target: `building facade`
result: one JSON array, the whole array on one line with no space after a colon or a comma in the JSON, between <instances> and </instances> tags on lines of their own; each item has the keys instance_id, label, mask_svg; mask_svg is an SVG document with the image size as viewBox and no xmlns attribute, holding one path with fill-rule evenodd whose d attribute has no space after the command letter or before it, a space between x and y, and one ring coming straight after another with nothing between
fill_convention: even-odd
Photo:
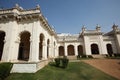
<instances>
[{"instance_id":1,"label":"building facade","mask_svg":"<svg viewBox=\"0 0 120 80\"><path fill-rule=\"evenodd\" d=\"M87 30L83 25L82 32L81 30L80 34L73 35L69 34L58 34L58 52L59 50L58 54L62 56L64 55L67 56L72 56L76 55L74 56L81 55L100 55L111 54L109 55L116 54L120 54L120 30L117 25L114 24L112 27L114 29L110 31L111 32L105 33L101 32L100 26L98 25L97 25L95 30Z\"/></svg>"},{"instance_id":2,"label":"building facade","mask_svg":"<svg viewBox=\"0 0 120 80\"><path fill-rule=\"evenodd\" d=\"M120 52L120 30L117 25L114 24L112 28L113 28L113 30L107 33L102 33L99 25L97 25L95 30L86 30L86 29L83 25L82 31L78 34L70 35L72 34L57 34L53 28L48 24L48 22L41 12L40 9L39 5L34 9L25 10L17 4L14 7L10 9L1 9L0 12L0 61L3 62L13 62L14 64L12 71L13 72L35 72L41 68L46 65L49 59L54 58L60 56L68 56L87 55L93 55L112 54L119 54ZM25 67L26 69L26 70L24 69Z\"/></svg>"}]
</instances>

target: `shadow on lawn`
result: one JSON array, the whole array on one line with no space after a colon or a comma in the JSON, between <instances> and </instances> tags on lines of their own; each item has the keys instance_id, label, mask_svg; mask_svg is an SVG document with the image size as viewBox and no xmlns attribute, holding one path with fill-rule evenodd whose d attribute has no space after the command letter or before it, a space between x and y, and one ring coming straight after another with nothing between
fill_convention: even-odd
<instances>
[{"instance_id":1,"label":"shadow on lawn","mask_svg":"<svg viewBox=\"0 0 120 80\"><path fill-rule=\"evenodd\" d=\"M50 62L49 65L53 67L64 69L66 68L63 66L57 66L54 62Z\"/></svg>"}]
</instances>

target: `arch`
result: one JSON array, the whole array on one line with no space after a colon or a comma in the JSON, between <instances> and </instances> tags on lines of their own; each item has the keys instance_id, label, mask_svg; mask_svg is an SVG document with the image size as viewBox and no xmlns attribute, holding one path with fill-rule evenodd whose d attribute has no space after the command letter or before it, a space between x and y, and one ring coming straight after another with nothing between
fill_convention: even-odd
<instances>
[{"instance_id":1,"label":"arch","mask_svg":"<svg viewBox=\"0 0 120 80\"><path fill-rule=\"evenodd\" d=\"M18 60L22 60L27 61L29 60L30 46L30 36L31 36L29 32L27 31L23 31L25 32L21 32L20 35L20 42L19 47Z\"/></svg>"},{"instance_id":2,"label":"arch","mask_svg":"<svg viewBox=\"0 0 120 80\"><path fill-rule=\"evenodd\" d=\"M0 31L0 60L1 60L3 52L4 45L5 33L4 31Z\"/></svg>"},{"instance_id":3,"label":"arch","mask_svg":"<svg viewBox=\"0 0 120 80\"><path fill-rule=\"evenodd\" d=\"M43 42L45 39L44 34L42 32L39 37L39 42L40 40L39 47L39 60L41 60L43 56L43 43L45 42Z\"/></svg>"},{"instance_id":4,"label":"arch","mask_svg":"<svg viewBox=\"0 0 120 80\"><path fill-rule=\"evenodd\" d=\"M82 45L78 45L77 49L78 47L78 55L83 55L83 46Z\"/></svg>"},{"instance_id":5,"label":"arch","mask_svg":"<svg viewBox=\"0 0 120 80\"><path fill-rule=\"evenodd\" d=\"M94 54L99 54L99 49L97 44L91 44L91 53Z\"/></svg>"},{"instance_id":6,"label":"arch","mask_svg":"<svg viewBox=\"0 0 120 80\"><path fill-rule=\"evenodd\" d=\"M113 52L112 45L110 44L108 44L106 45L108 54L113 54Z\"/></svg>"},{"instance_id":7,"label":"arch","mask_svg":"<svg viewBox=\"0 0 120 80\"><path fill-rule=\"evenodd\" d=\"M73 56L71 55L75 55L74 46L73 45L69 45L67 48L68 52L68 55Z\"/></svg>"},{"instance_id":8,"label":"arch","mask_svg":"<svg viewBox=\"0 0 120 80\"><path fill-rule=\"evenodd\" d=\"M59 46L59 56L64 56L65 55L64 52L64 47L63 46Z\"/></svg>"},{"instance_id":9,"label":"arch","mask_svg":"<svg viewBox=\"0 0 120 80\"><path fill-rule=\"evenodd\" d=\"M47 39L47 59L49 57L49 53L50 41L51 40Z\"/></svg>"}]
</instances>

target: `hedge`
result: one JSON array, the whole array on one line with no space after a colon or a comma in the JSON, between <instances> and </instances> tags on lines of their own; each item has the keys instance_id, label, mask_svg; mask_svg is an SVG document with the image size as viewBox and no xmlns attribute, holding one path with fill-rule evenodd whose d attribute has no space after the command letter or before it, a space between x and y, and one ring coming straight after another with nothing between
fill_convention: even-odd
<instances>
[{"instance_id":1,"label":"hedge","mask_svg":"<svg viewBox=\"0 0 120 80\"><path fill-rule=\"evenodd\" d=\"M7 76L9 76L11 70L13 65L14 64L8 62L6 63L1 63L0 66L0 80L4 80Z\"/></svg>"},{"instance_id":2,"label":"hedge","mask_svg":"<svg viewBox=\"0 0 120 80\"><path fill-rule=\"evenodd\" d=\"M68 57L65 57L61 58L55 58L56 67L59 67L66 68L68 64L69 60L69 59L66 58Z\"/></svg>"}]
</instances>

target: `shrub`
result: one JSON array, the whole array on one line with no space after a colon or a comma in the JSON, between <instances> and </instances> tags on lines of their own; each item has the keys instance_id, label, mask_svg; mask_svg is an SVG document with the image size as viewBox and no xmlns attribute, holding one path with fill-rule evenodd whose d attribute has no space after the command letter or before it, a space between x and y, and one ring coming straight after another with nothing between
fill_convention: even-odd
<instances>
[{"instance_id":1,"label":"shrub","mask_svg":"<svg viewBox=\"0 0 120 80\"><path fill-rule=\"evenodd\" d=\"M109 54L109 57L112 57L112 54Z\"/></svg>"},{"instance_id":2,"label":"shrub","mask_svg":"<svg viewBox=\"0 0 120 80\"><path fill-rule=\"evenodd\" d=\"M9 76L11 70L13 65L12 63L1 63L0 66L0 80L4 80L7 76Z\"/></svg>"},{"instance_id":3,"label":"shrub","mask_svg":"<svg viewBox=\"0 0 120 80\"><path fill-rule=\"evenodd\" d=\"M82 55L81 58L87 58L87 55Z\"/></svg>"},{"instance_id":4,"label":"shrub","mask_svg":"<svg viewBox=\"0 0 120 80\"><path fill-rule=\"evenodd\" d=\"M93 56L92 55L88 55L88 58L93 58Z\"/></svg>"},{"instance_id":5,"label":"shrub","mask_svg":"<svg viewBox=\"0 0 120 80\"><path fill-rule=\"evenodd\" d=\"M77 59L80 59L80 55L77 55Z\"/></svg>"},{"instance_id":6,"label":"shrub","mask_svg":"<svg viewBox=\"0 0 120 80\"><path fill-rule=\"evenodd\" d=\"M59 67L60 65L60 58L55 58L56 67Z\"/></svg>"},{"instance_id":7,"label":"shrub","mask_svg":"<svg viewBox=\"0 0 120 80\"><path fill-rule=\"evenodd\" d=\"M69 60L69 58L68 60L66 56L62 57L64 58L55 58L55 63L57 68L58 67L66 68L68 64Z\"/></svg>"},{"instance_id":8,"label":"shrub","mask_svg":"<svg viewBox=\"0 0 120 80\"><path fill-rule=\"evenodd\" d=\"M68 57L65 57L61 59L62 61L62 67L65 68L67 67L69 61L70 60L66 58Z\"/></svg>"},{"instance_id":9,"label":"shrub","mask_svg":"<svg viewBox=\"0 0 120 80\"><path fill-rule=\"evenodd\" d=\"M116 57L120 57L120 54L118 53L113 55Z\"/></svg>"},{"instance_id":10,"label":"shrub","mask_svg":"<svg viewBox=\"0 0 120 80\"><path fill-rule=\"evenodd\" d=\"M107 54L104 56L109 57L109 55Z\"/></svg>"}]
</instances>

